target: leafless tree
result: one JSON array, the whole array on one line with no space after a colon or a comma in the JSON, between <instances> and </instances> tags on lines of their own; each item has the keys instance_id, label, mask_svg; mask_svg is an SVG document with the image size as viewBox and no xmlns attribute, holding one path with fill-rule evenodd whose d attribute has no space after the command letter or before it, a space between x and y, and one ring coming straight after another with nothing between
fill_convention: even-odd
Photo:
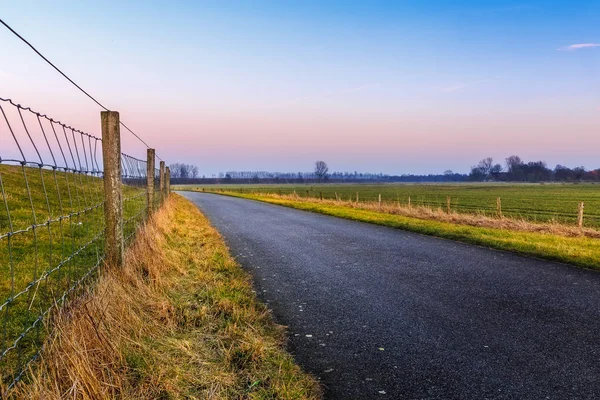
<instances>
[{"instance_id":1,"label":"leafless tree","mask_svg":"<svg viewBox=\"0 0 600 400\"><path fill-rule=\"evenodd\" d=\"M487 177L490 173L493 167L493 159L490 157L489 157L482 159L478 164L478 166L483 173Z\"/></svg>"},{"instance_id":2,"label":"leafless tree","mask_svg":"<svg viewBox=\"0 0 600 400\"><path fill-rule=\"evenodd\" d=\"M498 179L500 175L503 170L503 168L501 164L496 164L492 166L489 172L492 177L496 180Z\"/></svg>"},{"instance_id":3,"label":"leafless tree","mask_svg":"<svg viewBox=\"0 0 600 400\"><path fill-rule=\"evenodd\" d=\"M484 180L488 178L494 167L492 157L482 159L477 165L471 167L470 179L475 180Z\"/></svg>"},{"instance_id":4,"label":"leafless tree","mask_svg":"<svg viewBox=\"0 0 600 400\"><path fill-rule=\"evenodd\" d=\"M523 167L524 163L518 155L511 155L505 159L506 163L507 171L510 176L511 180L525 180L525 175L522 167Z\"/></svg>"},{"instance_id":5,"label":"leafless tree","mask_svg":"<svg viewBox=\"0 0 600 400\"><path fill-rule=\"evenodd\" d=\"M170 172L171 176L171 178L179 178L180 176L179 168L180 164L178 163L174 163L169 165Z\"/></svg>"},{"instance_id":6,"label":"leafless tree","mask_svg":"<svg viewBox=\"0 0 600 400\"><path fill-rule=\"evenodd\" d=\"M184 178L182 179L191 178L197 178L199 175L199 170L197 166L191 164L179 163L175 163L169 165L171 176L171 178Z\"/></svg>"},{"instance_id":7,"label":"leafless tree","mask_svg":"<svg viewBox=\"0 0 600 400\"><path fill-rule=\"evenodd\" d=\"M328 173L329 169L327 165L324 161L316 161L315 164L315 175L317 178L319 182L321 182L327 178Z\"/></svg>"},{"instance_id":8,"label":"leafless tree","mask_svg":"<svg viewBox=\"0 0 600 400\"><path fill-rule=\"evenodd\" d=\"M516 155L512 155L512 156L507 157L505 161L506 161L507 171L511 174L516 168L517 167L521 166L523 163L520 157Z\"/></svg>"}]
</instances>

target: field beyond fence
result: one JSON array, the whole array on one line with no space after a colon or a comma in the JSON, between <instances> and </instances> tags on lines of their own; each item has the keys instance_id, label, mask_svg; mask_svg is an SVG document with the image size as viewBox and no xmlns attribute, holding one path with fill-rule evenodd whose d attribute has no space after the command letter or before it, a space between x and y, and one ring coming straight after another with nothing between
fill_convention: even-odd
<instances>
[{"instance_id":1,"label":"field beyond fence","mask_svg":"<svg viewBox=\"0 0 600 400\"><path fill-rule=\"evenodd\" d=\"M0 98L0 288L1 337L0 362L2 396L23 377L29 365L40 356L53 310L77 293L85 284L92 281L106 264L108 252L118 257L142 224L162 202L168 193L168 171L161 162L161 168L155 168L155 150L141 147L134 149L139 158L123 153L120 147L119 115L115 112L102 112L102 137L86 133L8 100Z\"/></svg>"},{"instance_id":2,"label":"field beyond fence","mask_svg":"<svg viewBox=\"0 0 600 400\"><path fill-rule=\"evenodd\" d=\"M552 223L576 226L580 224L584 227L600 229L600 184L575 184L571 183L537 184L470 183L468 184L343 184L298 185L180 185L176 187L185 190L194 189L198 190L215 191L225 190L240 193L257 193L293 195L303 198L337 200L346 202L377 203L395 204L407 207L423 207L434 210L440 210L469 215L481 215L494 218L500 217L537 223Z\"/></svg>"}]
</instances>

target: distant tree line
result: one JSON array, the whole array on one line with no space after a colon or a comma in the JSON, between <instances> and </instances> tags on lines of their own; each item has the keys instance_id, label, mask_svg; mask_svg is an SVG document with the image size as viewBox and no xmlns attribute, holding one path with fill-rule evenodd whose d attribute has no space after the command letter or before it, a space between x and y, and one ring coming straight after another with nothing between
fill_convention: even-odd
<instances>
[{"instance_id":1,"label":"distant tree line","mask_svg":"<svg viewBox=\"0 0 600 400\"><path fill-rule=\"evenodd\" d=\"M293 183L297 184L326 182L335 183L359 183L372 182L376 183L397 182L460 182L469 180L469 175L456 173L444 174L415 175L411 174L393 175L378 173L344 172L334 172L328 173L324 176L319 176L313 172L278 172L256 171L229 171L224 173L220 173L215 176L210 178L186 179L177 179L173 183L203 183L207 184L218 183L244 184L249 183Z\"/></svg>"},{"instance_id":2,"label":"distant tree line","mask_svg":"<svg viewBox=\"0 0 600 400\"><path fill-rule=\"evenodd\" d=\"M560 181L565 182L592 181L600 181L600 169L587 170L583 167L570 168L559 164L553 169L548 168L546 162L542 161L525 162L519 156L513 155L504 159L504 165L497 163L490 157L480 160L476 165L472 166L469 174L456 173L450 170L445 171L441 174L429 174L425 175L411 174L392 175L380 173L346 172L330 171L325 161L316 161L313 171L307 172L232 171L223 172L208 178L204 176L200 177L197 166L183 163L170 164L172 183L195 183L199 184L226 183L236 184L255 183L293 183L297 184L326 182L349 183L378 182L382 183L391 182L450 182L483 181L530 182Z\"/></svg>"},{"instance_id":3,"label":"distant tree line","mask_svg":"<svg viewBox=\"0 0 600 400\"><path fill-rule=\"evenodd\" d=\"M499 181L522 182L533 182L556 181L567 182L590 181L600 181L600 169L588 170L581 166L573 168L570 168L559 164L553 169L548 168L545 161L535 161L525 162L516 154L506 158L504 166L498 163L495 163L491 157L485 158L480 161L476 165L472 166L468 179L472 181Z\"/></svg>"},{"instance_id":4,"label":"distant tree line","mask_svg":"<svg viewBox=\"0 0 600 400\"><path fill-rule=\"evenodd\" d=\"M199 169L196 165L181 163L175 163L169 165L170 172L171 178L194 179L198 178L199 174Z\"/></svg>"}]
</instances>

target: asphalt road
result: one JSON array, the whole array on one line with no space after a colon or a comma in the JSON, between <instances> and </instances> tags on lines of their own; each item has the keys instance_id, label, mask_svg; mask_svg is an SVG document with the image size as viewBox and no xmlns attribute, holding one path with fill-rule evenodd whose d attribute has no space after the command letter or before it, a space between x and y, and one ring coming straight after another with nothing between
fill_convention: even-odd
<instances>
[{"instance_id":1,"label":"asphalt road","mask_svg":"<svg viewBox=\"0 0 600 400\"><path fill-rule=\"evenodd\" d=\"M236 258L254 277L256 290L273 311L277 321L289 327L290 337L289 349L304 368L318 377L326 388L326 399L600 399L600 273L483 248L368 224L345 220L247 200L202 193L181 193L198 205L224 237Z\"/></svg>"}]
</instances>

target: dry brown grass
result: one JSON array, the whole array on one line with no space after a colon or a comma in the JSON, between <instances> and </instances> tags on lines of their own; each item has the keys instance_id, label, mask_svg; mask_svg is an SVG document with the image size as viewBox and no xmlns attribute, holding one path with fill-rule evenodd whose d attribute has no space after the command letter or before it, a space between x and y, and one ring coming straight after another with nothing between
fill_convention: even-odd
<instances>
[{"instance_id":1,"label":"dry brown grass","mask_svg":"<svg viewBox=\"0 0 600 400\"><path fill-rule=\"evenodd\" d=\"M301 371L283 349L285 337L282 327L275 325L268 310L256 299L248 276L230 256L220 236L194 206L175 194L139 234L127 253L123 270L105 270L93 288L56 314L53 320L54 332L47 340L42 360L16 388L10 397L39 399L172 398L222 399L240 398L261 399L315 399L320 397L320 390L315 380Z\"/></svg>"},{"instance_id":2,"label":"dry brown grass","mask_svg":"<svg viewBox=\"0 0 600 400\"><path fill-rule=\"evenodd\" d=\"M552 222L548 223L534 223L529 221L509 218L495 218L483 215L465 214L453 212L448 213L442 209L433 209L428 207L399 205L398 203L384 202L380 206L378 202L359 202L344 200L337 200L307 198L291 195L281 195L269 193L253 193L252 196L291 200L299 202L333 205L365 210L382 212L383 213L428 220L432 220L470 226L502 229L527 232L546 233L567 237L578 237L583 236L593 238L600 238L600 231L592 228L584 228Z\"/></svg>"}]
</instances>

